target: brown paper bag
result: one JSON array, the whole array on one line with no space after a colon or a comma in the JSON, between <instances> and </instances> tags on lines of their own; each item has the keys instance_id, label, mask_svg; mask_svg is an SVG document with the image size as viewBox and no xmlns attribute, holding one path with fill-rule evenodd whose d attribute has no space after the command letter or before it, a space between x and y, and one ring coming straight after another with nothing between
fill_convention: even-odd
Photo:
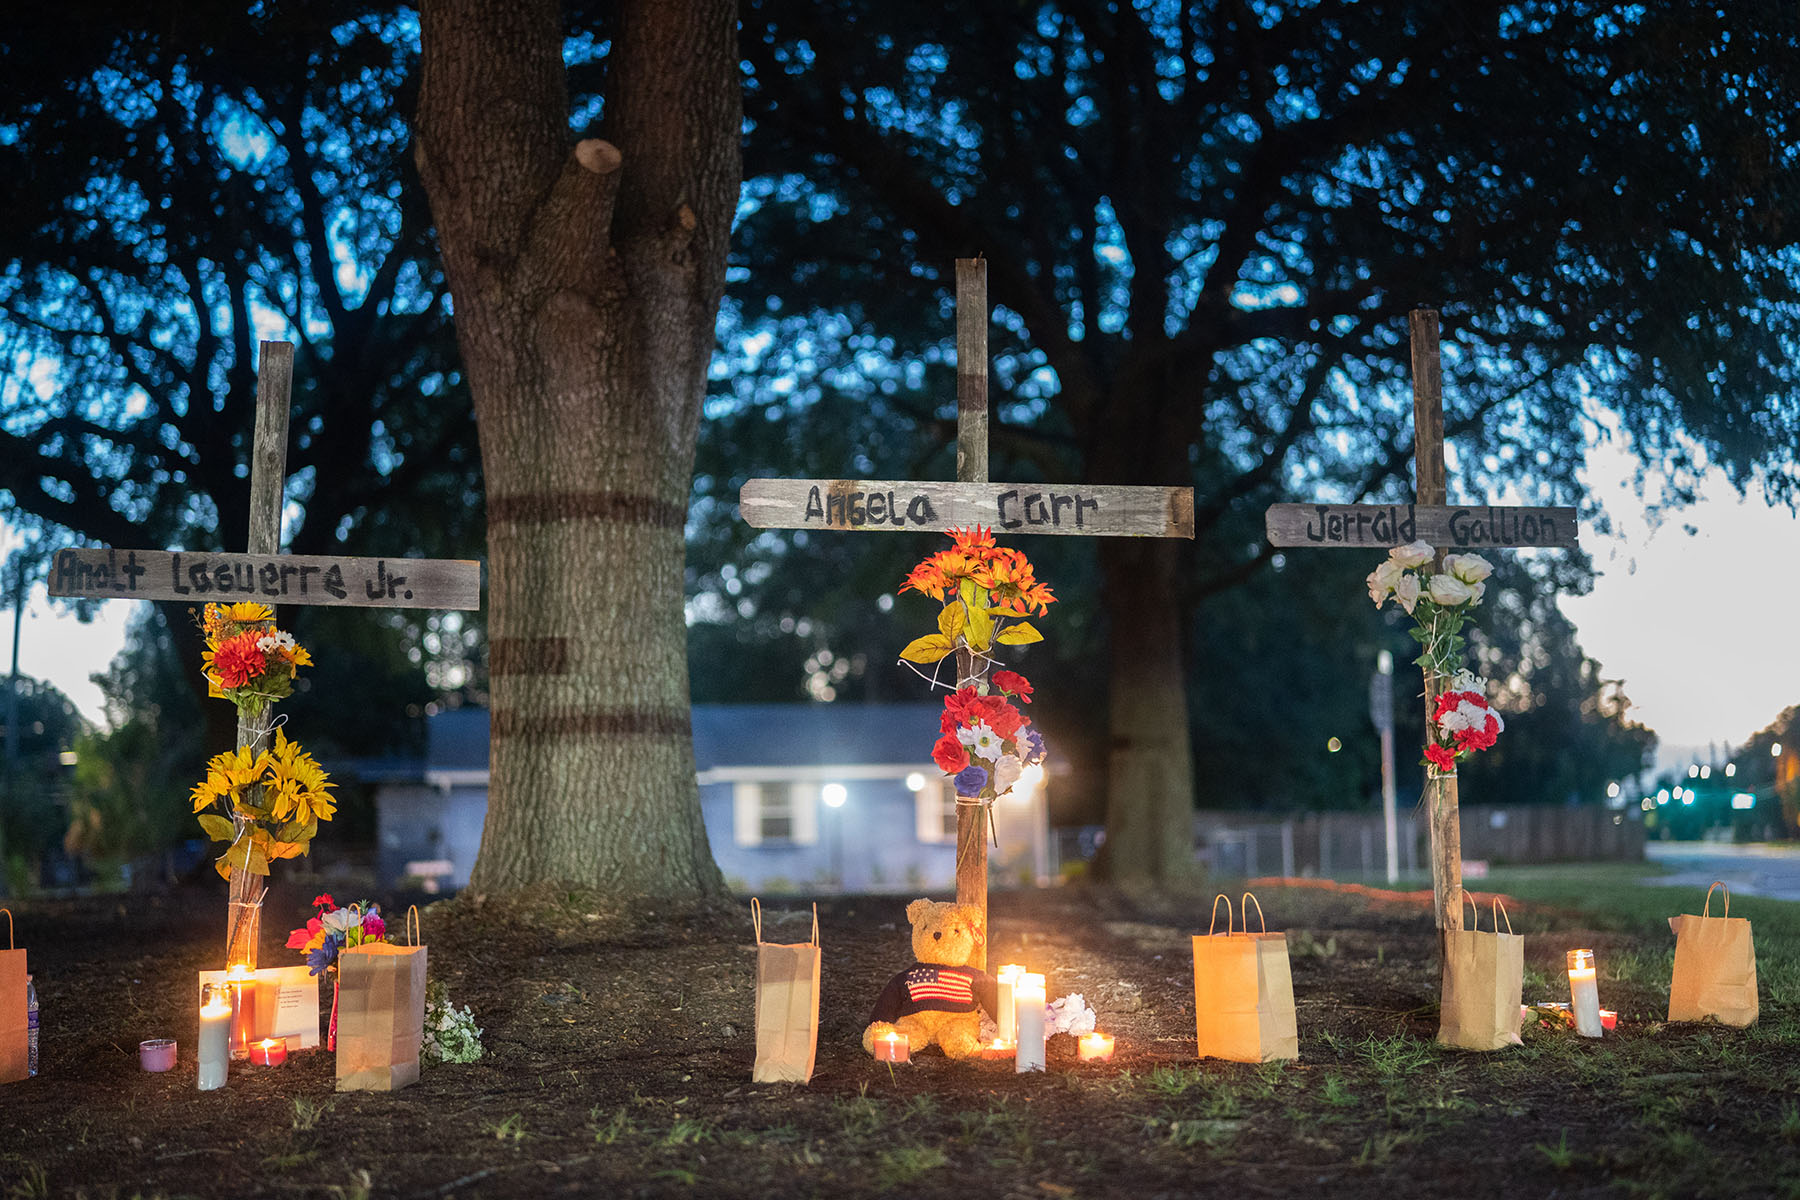
<instances>
[{"instance_id":1,"label":"brown paper bag","mask_svg":"<svg viewBox=\"0 0 1800 1200\"><path fill-rule=\"evenodd\" d=\"M27 1000L26 996L27 956L25 949L11 948L0 952L0 1084L29 1078ZM9 931L9 948L13 945L11 910L0 909L7 916Z\"/></svg>"},{"instance_id":2,"label":"brown paper bag","mask_svg":"<svg viewBox=\"0 0 1800 1200\"><path fill-rule=\"evenodd\" d=\"M345 949L339 955L339 986L336 1062L336 1091L388 1091L400 1089L418 1080L426 997L427 948L421 945L400 945L378 942ZM416 931L415 909L408 916L408 926Z\"/></svg>"},{"instance_id":3,"label":"brown paper bag","mask_svg":"<svg viewBox=\"0 0 1800 1200\"><path fill-rule=\"evenodd\" d=\"M1268 932L1250 933L1247 929L1247 906L1255 902L1261 921L1263 912L1252 894L1243 894L1244 930L1233 932L1229 897L1217 895L1208 934L1192 937L1198 1056L1248 1062L1298 1058L1296 1014L1285 934ZM1228 920L1227 932L1214 933L1219 902L1224 901Z\"/></svg>"},{"instance_id":4,"label":"brown paper bag","mask_svg":"<svg viewBox=\"0 0 1800 1200\"><path fill-rule=\"evenodd\" d=\"M1493 903L1493 932L1480 932L1478 908L1472 928L1445 931L1444 963L1441 993L1440 1027L1436 1039L1439 1044L1472 1050L1489 1051L1520 1044L1524 937L1513 933L1503 907L1497 898ZM1499 933L1499 922L1505 918L1508 932ZM1464 897L1474 910L1474 901L1465 892Z\"/></svg>"},{"instance_id":5,"label":"brown paper bag","mask_svg":"<svg viewBox=\"0 0 1800 1200\"><path fill-rule=\"evenodd\" d=\"M750 901L757 944L757 968L755 1002L756 1050L752 1082L808 1082L814 1069L817 1043L821 952L816 903L813 909L813 930L811 942L787 945L764 943L759 900Z\"/></svg>"},{"instance_id":6,"label":"brown paper bag","mask_svg":"<svg viewBox=\"0 0 1800 1200\"><path fill-rule=\"evenodd\" d=\"M1759 1012L1755 955L1750 920L1729 918L1729 887L1717 880L1708 891L1702 915L1681 915L1668 920L1676 940L1668 1018L1670 1022L1714 1019L1725 1025L1744 1027L1756 1022ZM1710 898L1715 888L1725 888L1724 913L1720 918L1710 918Z\"/></svg>"}]
</instances>

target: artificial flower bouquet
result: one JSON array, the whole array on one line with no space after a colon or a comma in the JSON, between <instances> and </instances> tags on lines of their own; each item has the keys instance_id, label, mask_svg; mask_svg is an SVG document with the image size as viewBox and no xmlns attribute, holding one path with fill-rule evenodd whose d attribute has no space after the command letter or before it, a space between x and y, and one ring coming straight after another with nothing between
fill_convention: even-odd
<instances>
[{"instance_id":1,"label":"artificial flower bouquet","mask_svg":"<svg viewBox=\"0 0 1800 1200\"><path fill-rule=\"evenodd\" d=\"M1043 614L1055 599L1048 587L1036 580L1034 570L1022 552L997 546L989 529L978 527L948 531L954 546L928 556L909 573L900 590L915 590L941 602L936 633L914 639L901 653L901 659L917 667L937 664L954 654L959 656L958 680L945 702L932 760L953 780L959 798L986 805L1010 790L1028 767L1045 759L1045 741L1013 701L1029 705L1034 688L1022 674L1000 669L987 678L995 647L1040 642L1043 636L1025 617ZM929 682L939 685L935 669Z\"/></svg>"},{"instance_id":2,"label":"artificial flower bouquet","mask_svg":"<svg viewBox=\"0 0 1800 1200\"><path fill-rule=\"evenodd\" d=\"M237 870L266 877L271 861L306 854L320 822L331 819L336 809L328 776L315 759L277 727L272 746L260 742L216 755L207 764L206 777L191 790L192 809L210 839L228 843L214 867L228 880ZM290 694L296 670L312 661L290 634L274 628L272 610L254 602L228 605L207 604L201 622L207 640L202 664L212 695L233 701L243 718L259 719L270 704Z\"/></svg>"},{"instance_id":3,"label":"artificial flower bouquet","mask_svg":"<svg viewBox=\"0 0 1800 1200\"><path fill-rule=\"evenodd\" d=\"M327 1050L336 1050L338 1021L338 997L336 983L339 956L344 949L371 943L388 941L386 925L377 904L361 901L342 907L337 906L331 895L327 893L314 898L315 915L303 926L292 931L286 945L304 955L312 975L326 974L333 977L333 1001L327 1043Z\"/></svg>"},{"instance_id":4,"label":"artificial flower bouquet","mask_svg":"<svg viewBox=\"0 0 1800 1200\"><path fill-rule=\"evenodd\" d=\"M1450 554L1434 569L1435 550L1424 541L1392 548L1386 560L1367 577L1369 595L1379 609L1390 596L1415 620L1410 635L1422 646L1418 662L1429 682L1443 687L1432 704L1423 761L1436 775L1454 772L1457 759L1493 746L1505 723L1485 698L1487 681L1460 666L1466 643L1460 632L1470 613L1482 601L1493 565L1476 554Z\"/></svg>"}]
</instances>

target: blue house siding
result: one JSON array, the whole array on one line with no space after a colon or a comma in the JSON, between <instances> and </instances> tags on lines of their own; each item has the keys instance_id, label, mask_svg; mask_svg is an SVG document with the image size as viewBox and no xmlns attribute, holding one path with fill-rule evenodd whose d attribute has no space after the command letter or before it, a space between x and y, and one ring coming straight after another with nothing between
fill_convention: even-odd
<instances>
[{"instance_id":1,"label":"blue house siding","mask_svg":"<svg viewBox=\"0 0 1800 1200\"><path fill-rule=\"evenodd\" d=\"M839 890L865 892L938 890L955 887L955 842L925 843L917 839L917 799L901 779L845 781L846 799L842 807L817 806L817 840L809 845L785 841L745 846L737 843L733 783L708 783L701 788L702 811L710 847L723 875L734 890L761 892Z\"/></svg>"}]
</instances>

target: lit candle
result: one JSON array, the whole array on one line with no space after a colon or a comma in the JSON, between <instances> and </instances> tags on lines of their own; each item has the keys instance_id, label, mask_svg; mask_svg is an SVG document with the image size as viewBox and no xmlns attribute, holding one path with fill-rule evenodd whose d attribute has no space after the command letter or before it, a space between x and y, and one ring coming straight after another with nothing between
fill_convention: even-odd
<instances>
[{"instance_id":1,"label":"lit candle","mask_svg":"<svg viewBox=\"0 0 1800 1200\"><path fill-rule=\"evenodd\" d=\"M250 1052L255 1022L255 989L253 969L246 965L239 964L228 967L226 980L231 989L234 1010L230 1028L230 1056L235 1059L247 1058Z\"/></svg>"},{"instance_id":2,"label":"lit candle","mask_svg":"<svg viewBox=\"0 0 1800 1200\"><path fill-rule=\"evenodd\" d=\"M285 1039L263 1039L262 1041L252 1044L249 1051L249 1058L253 1065L276 1067L283 1065L287 1058L287 1047Z\"/></svg>"},{"instance_id":3,"label":"lit candle","mask_svg":"<svg viewBox=\"0 0 1800 1200\"><path fill-rule=\"evenodd\" d=\"M995 1015L997 1026L996 1043L1011 1043L1016 1037L1016 1028L1014 1006L1014 990L1018 977L1026 973L1023 965L1009 964L999 967L997 977L997 1011Z\"/></svg>"},{"instance_id":4,"label":"lit candle","mask_svg":"<svg viewBox=\"0 0 1800 1200\"><path fill-rule=\"evenodd\" d=\"M203 990L203 1002L199 1012L198 1062L198 1086L200 1090L212 1090L225 1086L229 1054L228 1041L233 1011L228 990L221 984L208 984Z\"/></svg>"},{"instance_id":5,"label":"lit candle","mask_svg":"<svg viewBox=\"0 0 1800 1200\"><path fill-rule=\"evenodd\" d=\"M910 1061L910 1041L907 1035L894 1030L890 1030L874 1041L874 1056L876 1060L892 1063L905 1063Z\"/></svg>"},{"instance_id":6,"label":"lit candle","mask_svg":"<svg viewBox=\"0 0 1800 1200\"><path fill-rule=\"evenodd\" d=\"M140 1042L140 1065L143 1070L149 1072L162 1072L170 1070L175 1064L177 1045L175 1039L152 1039Z\"/></svg>"},{"instance_id":7,"label":"lit candle","mask_svg":"<svg viewBox=\"0 0 1800 1200\"><path fill-rule=\"evenodd\" d=\"M1114 1047L1114 1037L1095 1031L1083 1035L1079 1040L1078 1053L1081 1061L1110 1061Z\"/></svg>"},{"instance_id":8,"label":"lit candle","mask_svg":"<svg viewBox=\"0 0 1800 1200\"><path fill-rule=\"evenodd\" d=\"M1597 1038L1602 1036L1603 1028L1597 996L1596 972L1593 950L1579 949L1566 952L1571 993L1571 1008L1574 1016L1576 1030L1581 1036Z\"/></svg>"},{"instance_id":9,"label":"lit candle","mask_svg":"<svg viewBox=\"0 0 1800 1200\"><path fill-rule=\"evenodd\" d=\"M1601 1025L1604 1030L1612 1030L1616 1027L1617 1015L1616 1010L1609 1010L1601 1009L1600 1013Z\"/></svg>"},{"instance_id":10,"label":"lit candle","mask_svg":"<svg viewBox=\"0 0 1800 1200\"><path fill-rule=\"evenodd\" d=\"M1042 974L1022 973L1015 978L1014 992L1015 1024L1017 1040L1015 1066L1016 1072L1041 1071L1045 1070L1045 1043L1046 1039L1045 1014L1046 995L1045 978Z\"/></svg>"}]
</instances>

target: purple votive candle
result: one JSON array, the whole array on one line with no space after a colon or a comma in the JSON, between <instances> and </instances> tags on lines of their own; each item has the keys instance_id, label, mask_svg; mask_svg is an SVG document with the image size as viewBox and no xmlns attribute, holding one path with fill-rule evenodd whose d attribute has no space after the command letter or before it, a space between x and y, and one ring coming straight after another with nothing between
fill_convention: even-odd
<instances>
[{"instance_id":1,"label":"purple votive candle","mask_svg":"<svg viewBox=\"0 0 1800 1200\"><path fill-rule=\"evenodd\" d=\"M173 1039L152 1039L140 1042L140 1063L143 1070L149 1072L163 1072L172 1069L176 1064L177 1042Z\"/></svg>"}]
</instances>

